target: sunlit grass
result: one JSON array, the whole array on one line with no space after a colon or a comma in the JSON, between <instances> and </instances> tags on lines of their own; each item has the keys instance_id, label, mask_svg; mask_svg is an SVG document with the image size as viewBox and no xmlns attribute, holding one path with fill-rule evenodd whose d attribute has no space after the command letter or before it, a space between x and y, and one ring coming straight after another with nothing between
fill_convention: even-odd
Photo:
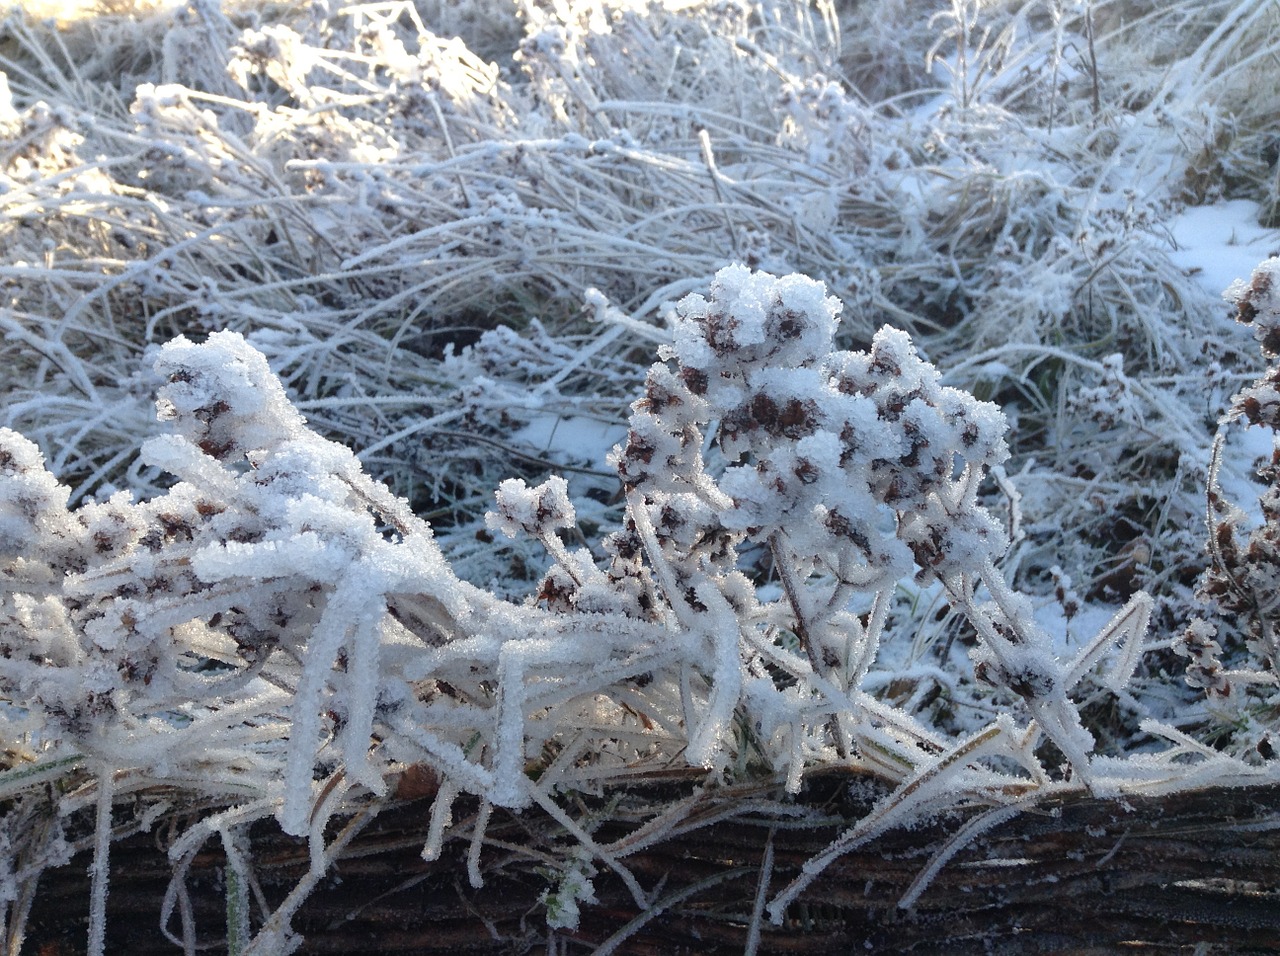
<instances>
[{"instance_id":1,"label":"sunlit grass","mask_svg":"<svg viewBox=\"0 0 1280 956\"><path fill-rule=\"evenodd\" d=\"M146 15L167 7L176 6L176 0L26 0L21 6L22 12L33 19L51 19L61 24L67 24L89 17L108 15L126 16L131 15Z\"/></svg>"}]
</instances>

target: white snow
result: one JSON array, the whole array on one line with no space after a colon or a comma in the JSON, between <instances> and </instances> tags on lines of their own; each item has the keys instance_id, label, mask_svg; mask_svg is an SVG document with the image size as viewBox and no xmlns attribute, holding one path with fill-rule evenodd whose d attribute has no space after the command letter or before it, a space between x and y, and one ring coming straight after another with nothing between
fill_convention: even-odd
<instances>
[{"instance_id":1,"label":"white snow","mask_svg":"<svg viewBox=\"0 0 1280 956\"><path fill-rule=\"evenodd\" d=\"M510 433L509 440L534 450L539 456L551 461L600 468L608 468L606 457L613 446L625 441L627 429L619 424L581 416L547 413L534 416L527 424Z\"/></svg>"},{"instance_id":2,"label":"white snow","mask_svg":"<svg viewBox=\"0 0 1280 956\"><path fill-rule=\"evenodd\" d=\"M1248 278L1259 263L1272 256L1280 255L1280 229L1269 229L1257 224L1261 211L1257 203L1241 199L1221 202L1213 205L1188 207L1172 217L1167 228L1175 246L1169 255L1172 261L1192 274L1208 292L1218 296L1235 281Z\"/></svg>"}]
</instances>

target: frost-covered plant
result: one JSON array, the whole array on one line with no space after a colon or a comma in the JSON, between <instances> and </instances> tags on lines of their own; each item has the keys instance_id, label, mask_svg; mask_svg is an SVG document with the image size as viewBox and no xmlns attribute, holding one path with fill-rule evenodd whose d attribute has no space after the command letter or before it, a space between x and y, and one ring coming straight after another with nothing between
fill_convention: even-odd
<instances>
[{"instance_id":1,"label":"frost-covered plant","mask_svg":"<svg viewBox=\"0 0 1280 956\"><path fill-rule=\"evenodd\" d=\"M5 61L17 110L49 111L88 145L29 186L44 237L10 219L3 235L11 298L15 397L5 420L57 452L75 499L110 483L148 490L153 474L127 471L127 448L107 422L128 418L139 435L145 429L146 347L183 331L246 331L272 359L325 433L374 450L376 469L406 491L422 486L412 459L423 439L434 444L432 460L468 485L449 499L473 500L476 453L422 422L421 408L458 384L436 366L449 343L466 343L502 319L518 326L537 314L553 332L585 336L579 306L588 287L605 281L609 297L645 319L694 276L706 277L745 250L784 265L773 238L793 228L792 213L778 204L806 163L775 145L778 54L801 63L776 15L759 30L728 6L714 23L697 11L585 15L569 7L528 14L530 35L518 75L477 57L444 29L458 24L456 9L425 22L411 3L277 10L278 20L193 1L158 35L153 20L137 29L139 71L108 78L78 32L69 37L14 19L15 53ZM758 148L791 169L779 180L760 167L730 220L717 207L729 185L716 163ZM739 107L685 121L663 102L678 88L697 106L739 88L743 68L766 85ZM591 73L574 88L606 104L582 122L555 107L563 61L580 62ZM657 48L678 33L687 43L674 83ZM653 76L636 74L635 46L652 49ZM840 254L817 234L800 244L833 261ZM568 48L534 42L544 28L566 33ZM62 422L98 410L89 428L68 434ZM104 84L114 96L109 110L89 98ZM494 453L481 471L496 482ZM612 399L634 382L614 381ZM752 37L752 56L734 45ZM63 315L56 326L38 316Z\"/></svg>"},{"instance_id":2,"label":"frost-covered plant","mask_svg":"<svg viewBox=\"0 0 1280 956\"><path fill-rule=\"evenodd\" d=\"M474 401L464 422L440 410L474 376L440 366L449 343L466 344L499 322L521 328L537 317L562 356L588 344L627 375L578 376L535 413L596 402L595 417L617 416L642 369L613 325L583 321L580 306L592 286L645 326L729 261L816 277L855 308L843 326L844 344L869 342L876 312L906 329L956 384L998 397L1016 418L1014 456L1036 456L1037 493L1023 502L1029 526L1047 533L1068 512L1083 539L1050 541L1049 552L1078 551L1070 573L1091 593L1124 600L1134 588L1095 585L1135 536L1159 534L1142 486L1170 499L1163 523L1178 528L1195 509L1192 481L1168 463L1209 441L1187 406L1198 400L1199 375L1151 389L1199 361L1205 294L1169 260L1160 218L1182 189L1148 191L1152 163L1198 150L1200 100L1237 115L1269 116L1266 96L1249 99L1239 81L1274 46L1264 5L1246 4L1215 27L1226 6L1053 3L894 2L871 5L599 2L457 5L395 3L234 8L199 0L134 22L106 16L60 32L13 15L1 51L15 114L59 122L58 147L7 195L34 212L0 226L9 311L3 315L12 399L3 419L45 448L76 501L107 486L153 492L156 472L136 467L123 435L147 431L148 348L176 334L231 328L252 336L321 432L364 450L363 462L424 508L446 509L473 531L487 490L505 475L506 434L531 416L519 401ZM1103 387L1099 360L1120 353L1143 428L1122 418L1101 437L1073 390ZM1183 544L1157 551L1135 586L1183 578L1195 552ZM1266 153L1255 119L1232 153ZM1028 581L1063 558L1027 561ZM19 131L11 138L17 158L36 141ZM1167 66L1183 47L1195 50L1182 70ZM1168 77L1190 76L1185 97ZM458 35L485 43L484 59ZM493 575L477 561L467 576Z\"/></svg>"},{"instance_id":3,"label":"frost-covered plant","mask_svg":"<svg viewBox=\"0 0 1280 956\"><path fill-rule=\"evenodd\" d=\"M1071 661L1059 661L1026 602L995 567L1007 539L979 497L983 474L1006 456L1000 411L942 383L901 331L881 329L868 352L839 351L832 342L841 305L805 276L775 277L736 266L719 272L708 295L690 294L675 307L674 340L651 370L615 460L627 498L623 525L601 541L601 561L561 540L577 519L563 479L503 482L488 521L493 531L538 539L554 562L531 601L513 604L456 577L424 522L364 472L353 453L312 433L261 356L236 333L218 332L199 346L179 337L158 351L159 413L174 433L146 441L142 457L178 482L142 503L125 493L73 507L31 443L9 429L0 434L0 546L4 578L0 691L13 708L5 731L42 755L36 782L60 768L97 774L93 950L100 950L113 793L161 784L232 806L196 826L173 848L177 881L204 839L219 833L236 867L245 824L268 814L312 845L312 871L246 951L290 950L289 917L343 846L411 770L438 779L426 854L438 855L458 793L476 794L484 808L539 806L577 842L563 872L564 904L590 896L591 859L619 873L642 906L647 896L622 863L625 848L602 847L561 801L566 792L602 787L677 760L704 767L726 783L776 775L795 793L807 769L834 762L863 768L899 785L866 822L840 839L773 903L775 916L835 856L860 840L962 797L1123 783L1114 765L1098 764L1069 693L1119 639L1124 649L1105 681L1119 691L1135 667L1148 606L1138 597ZM1023 704L958 739L867 693L863 681L876 658L895 582L909 573L938 583L978 635L974 668ZM782 589L771 596L745 571L749 550L766 550ZM327 846L326 823L339 811L358 817ZM1067 762L1060 771L1037 744L1042 732ZM48 848L24 872L37 877Z\"/></svg>"},{"instance_id":4,"label":"frost-covered plant","mask_svg":"<svg viewBox=\"0 0 1280 956\"><path fill-rule=\"evenodd\" d=\"M873 658L894 584L916 567L923 582L936 578L980 634L979 674L1025 697L1053 739L1083 773L1091 744L1065 703L1063 675L1053 660L1047 636L1032 622L1030 607L1012 595L995 565L1008 543L999 524L977 500L987 469L1005 460L1004 419L996 409L940 384L937 371L919 359L906 334L886 328L875 334L869 353L831 351L838 304L822 298L822 287L796 276L781 280L737 268L719 272L708 299L693 295L678 306L672 357L678 368L654 367L618 465L629 494L628 517L663 550L663 587L675 608L704 608L705 577L718 566L732 568L742 543L767 544L785 595L786 616L772 621L794 633L814 675L833 682L842 694L857 689ZM718 481L710 480L702 455L703 427L716 421L716 443L729 464ZM858 591L876 596L866 624L845 609ZM995 601L979 603L980 585ZM830 583L814 587L813 575Z\"/></svg>"},{"instance_id":5,"label":"frost-covered plant","mask_svg":"<svg viewBox=\"0 0 1280 956\"><path fill-rule=\"evenodd\" d=\"M162 622L124 627L151 598L102 590L27 603L31 621L64 615L81 648L53 641L50 659L92 661L104 693L77 719L69 672L37 678L55 728L161 720L186 733L220 726L168 706L183 690L273 679L253 731L265 741L238 773L273 813L281 764L296 690L321 708L313 744L332 804L361 799L341 765L375 729L365 788L387 768L451 765L444 787L485 793L522 761L512 728L525 715L524 759L545 788L493 790L503 801L548 799L565 778L600 783L629 765L695 755L727 779L771 769L796 782L811 762L864 759L916 795L975 771L972 756L1016 743L1027 778L1108 779L1087 737L1120 754L1143 738L1142 707L1181 708L1191 696L1136 660L1142 596L1073 661L1054 663L1029 608L1085 626L1149 588L1162 633L1181 632L1203 557L1198 527L1206 454L1220 401L1250 378L1246 356L1193 276L1170 259L1166 220L1187 201L1275 195L1272 78L1255 68L1276 52L1276 11L1266 2L888 0L862 4L568 0L564 2L227 5L195 1L148 17L104 16L59 30L13 11L0 28L0 182L8 214L0 224L0 420L42 449L49 478L31 478L77 542L92 521L168 548L206 517L169 484L163 441L136 457L135 444L158 430L148 407L156 387L177 388L152 368L161 341L236 330L269 362L311 434L352 447L355 459L311 449L363 491L321 499L366 513L349 537L383 556L426 533L370 479L386 479L431 521L440 556L478 605L505 610L531 579L546 635L609 623L599 678L568 686L556 645L487 643L421 596L387 596L388 634L445 632L429 669L399 672L399 650L352 656L360 624L304 683L300 645L329 605L318 596L261 662L234 603L172 637ZM726 280L704 304L673 305L730 263L813 276L847 305L833 342L774 362L715 334L742 397L697 390L697 310L734 312L732 291L766 280ZM631 431L679 448L678 471L658 474L624 444L618 464L651 475L622 496L596 456L573 457L532 434L621 424L641 387L658 403L637 412ZM416 688L396 710L437 729L400 754L379 738L389 705L367 726L331 701L376 662ZM897 389L912 415L823 381L875 355L920 381ZM999 470L1000 442L965 448L952 413L991 409L943 386L959 386L1004 406L1010 477ZM1244 665L1231 628L1204 620L1186 642L1208 685ZM662 639L725 609L708 591L714 582L741 625L738 676L728 635ZM838 405L860 410L885 460L849 457ZM71 775L91 805L101 767L79 750L34 772ZM14 566L58 591L60 551L53 546ZM590 883L586 864L562 870L563 904ZM172 586L196 607L205 593L178 561ZM673 322L682 339L646 379L649 343L670 341ZM240 482L247 464L200 465L200 482L223 470ZM1128 641L1115 666L1092 673L1116 637ZM1224 488L1241 465L1227 454L1214 466ZM14 437L14 454L34 476L35 451ZM199 637L178 667L152 663ZM192 537L212 549L227 515ZM854 391L874 383L870 367L847 372ZM503 485L492 530L483 526L494 488ZM449 799L439 800L433 833L444 834ZM232 497L257 516L248 481ZM591 729L566 742L560 729L575 720ZM133 667L156 686L119 684ZM946 548L992 562L948 562ZM491 530L521 537L495 549Z\"/></svg>"},{"instance_id":6,"label":"frost-covered plant","mask_svg":"<svg viewBox=\"0 0 1280 956\"><path fill-rule=\"evenodd\" d=\"M1251 327L1269 367L1263 376L1236 396L1220 427L1207 489L1208 554L1211 562L1201 578L1197 593L1213 614L1192 620L1173 648L1187 660L1185 679L1193 687L1203 689L1218 711L1244 713L1244 742L1269 754L1268 735L1275 730L1275 687L1280 669L1280 612L1277 602L1280 585L1280 484L1280 353L1280 259L1272 258L1258 266L1248 283L1239 280L1223 295L1237 305L1237 320ZM1252 524L1244 511L1229 499L1218 480L1227 428L1238 422L1273 430L1273 453L1257 472L1268 485L1258 500L1260 522ZM1248 711L1250 697L1266 702L1267 718Z\"/></svg>"}]
</instances>

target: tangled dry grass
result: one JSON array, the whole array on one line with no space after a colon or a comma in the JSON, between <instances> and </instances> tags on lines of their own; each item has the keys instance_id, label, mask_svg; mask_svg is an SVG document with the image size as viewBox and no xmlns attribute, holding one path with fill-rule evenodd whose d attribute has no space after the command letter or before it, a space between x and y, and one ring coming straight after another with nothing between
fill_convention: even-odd
<instances>
[{"instance_id":1,"label":"tangled dry grass","mask_svg":"<svg viewBox=\"0 0 1280 956\"><path fill-rule=\"evenodd\" d=\"M61 825L39 824L52 782L63 821L95 817L97 896L105 898L109 837L169 812L159 787L222 805L175 846L177 907L183 863L207 836L220 834L243 895L253 868L237 834L265 815L311 840L314 864L291 903L259 917L234 892L236 951L287 951L290 914L342 846L324 831L334 813L372 814L395 775L426 765L442 780L427 851L437 852L459 791L501 807L535 803L577 841L549 878L552 926L571 924L597 866L627 872L563 798L635 767L688 759L732 780L774 775L792 791L813 765L862 760L895 789L805 873L945 799L1073 787L1192 786L1269 774L1275 718L1266 581L1269 496L1253 520L1225 502L1264 495L1243 428L1217 421L1257 373L1256 353L1218 300L1172 261L1167 221L1186 205L1245 198L1274 226L1280 195L1272 112L1279 14L1266 2L892 0L883 4L542 2L228 6L194 0L178 9L114 11L60 26L12 11L0 31L0 314L6 468L3 810L12 867L0 875L15 952L34 880L67 846ZM783 276L779 301L820 326L826 292L843 305L840 325L814 354L762 358L711 322L764 272ZM1209 631L1203 597L1258 619ZM1205 490L1222 533L1203 581ZM151 403L158 388L184 439L164 439ZM893 422L865 462L843 432L870 433ZM971 445L923 409L981 424ZM136 820L112 823L115 799L147 793ZM818 519L830 541L803 541L789 514ZM608 640L588 641L591 613L616 617ZM888 378L872 387L850 369L861 355ZM613 470L599 454L630 428ZM1271 308L1256 280L1250 309ZM856 392L871 405L832 410ZM492 530L526 532L500 546Z\"/></svg>"}]
</instances>

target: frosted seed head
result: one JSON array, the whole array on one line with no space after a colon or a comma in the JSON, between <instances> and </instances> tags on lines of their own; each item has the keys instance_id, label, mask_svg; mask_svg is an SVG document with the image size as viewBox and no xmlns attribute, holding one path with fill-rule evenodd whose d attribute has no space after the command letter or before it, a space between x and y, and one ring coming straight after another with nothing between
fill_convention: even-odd
<instances>
[{"instance_id":1,"label":"frosted seed head","mask_svg":"<svg viewBox=\"0 0 1280 956\"><path fill-rule=\"evenodd\" d=\"M1280 257L1272 257L1256 267L1248 284L1238 280L1224 292L1224 297L1236 304L1238 322L1252 325L1264 355L1271 358L1280 356Z\"/></svg>"},{"instance_id":2,"label":"frosted seed head","mask_svg":"<svg viewBox=\"0 0 1280 956\"><path fill-rule=\"evenodd\" d=\"M674 355L684 367L704 371L713 389L719 372L733 377L763 366L796 367L817 363L829 353L840 310L839 300L826 296L823 284L796 274L780 278L764 272L753 272L741 264L719 270L711 286L709 298L695 293L682 299L676 306Z\"/></svg>"},{"instance_id":3,"label":"frosted seed head","mask_svg":"<svg viewBox=\"0 0 1280 956\"><path fill-rule=\"evenodd\" d=\"M224 462L239 462L255 450L273 447L301 433L306 420L292 407L278 378L271 371L264 356L250 346L239 332L223 331L212 334L204 344L197 345L180 336L161 347L154 369L169 382L159 390L157 408L159 420L174 422L177 432L209 456Z\"/></svg>"},{"instance_id":4,"label":"frosted seed head","mask_svg":"<svg viewBox=\"0 0 1280 956\"><path fill-rule=\"evenodd\" d=\"M574 610L578 602L579 586L564 568L557 564L551 567L540 584L536 600L554 613L564 614Z\"/></svg>"},{"instance_id":5,"label":"frosted seed head","mask_svg":"<svg viewBox=\"0 0 1280 956\"><path fill-rule=\"evenodd\" d=\"M1210 622L1197 618L1191 621L1184 630L1173 642L1172 648L1175 653L1188 659L1183 679L1190 686L1221 697L1229 696L1232 684L1222 666L1220 658L1222 647L1216 640L1217 628Z\"/></svg>"},{"instance_id":6,"label":"frosted seed head","mask_svg":"<svg viewBox=\"0 0 1280 956\"><path fill-rule=\"evenodd\" d=\"M576 521L576 513L567 493L567 482L559 476L552 476L536 487L530 489L523 479L508 479L502 482L495 494L497 509L486 514L486 524L492 530L499 531L514 539L522 532L539 538L558 529L572 527Z\"/></svg>"},{"instance_id":7,"label":"frosted seed head","mask_svg":"<svg viewBox=\"0 0 1280 956\"><path fill-rule=\"evenodd\" d=\"M61 484L46 470L43 457L34 443L10 429L0 427L0 556L30 556L42 554L47 558L50 545L72 533L72 521L66 510L71 490Z\"/></svg>"}]
</instances>

